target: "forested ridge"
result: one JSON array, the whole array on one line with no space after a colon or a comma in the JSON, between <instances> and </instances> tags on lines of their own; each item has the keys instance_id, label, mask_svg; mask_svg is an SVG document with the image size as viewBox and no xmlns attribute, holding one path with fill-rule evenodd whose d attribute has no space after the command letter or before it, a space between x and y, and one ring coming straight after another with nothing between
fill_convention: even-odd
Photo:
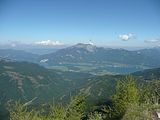
<instances>
[{"instance_id":1,"label":"forested ridge","mask_svg":"<svg viewBox=\"0 0 160 120\"><path fill-rule=\"evenodd\" d=\"M27 103L15 102L9 102L6 104L10 114L10 119L13 120L149 120L154 118L155 117L153 113L159 109L160 95L159 96L160 91L159 87L160 85L160 81L158 80L144 81L143 83L137 84L137 79L131 76L127 76L122 79L118 80L116 86L114 94L109 97L109 100L106 99L106 103L101 104L97 105L88 106L87 102L86 101L87 95L82 93L80 93L74 97L72 96L70 100L71 101L66 104L61 104L63 103L55 104L54 102L50 104L43 104L37 108L32 106L32 101L26 102Z\"/></svg>"}]
</instances>

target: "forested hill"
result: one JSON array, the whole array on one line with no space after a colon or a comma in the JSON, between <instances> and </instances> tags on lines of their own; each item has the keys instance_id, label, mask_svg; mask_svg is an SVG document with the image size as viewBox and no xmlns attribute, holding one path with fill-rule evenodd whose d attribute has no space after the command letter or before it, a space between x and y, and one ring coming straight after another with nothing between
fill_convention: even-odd
<instances>
[{"instance_id":1,"label":"forested hill","mask_svg":"<svg viewBox=\"0 0 160 120\"><path fill-rule=\"evenodd\" d=\"M72 98L69 98L78 94L82 94L86 95L86 103L91 106L98 105L103 105L110 100L110 96L114 95L116 91L117 82L126 79L126 75L112 75L94 76L89 73L56 71L51 69L47 69L37 64L25 62L19 62L11 60L5 59L0 59L0 95L1 93L0 105L1 109L8 101L18 101L27 102L31 100L32 104L51 103L54 99L54 102L59 103L67 102ZM155 68L157 69L152 69L138 72L131 74L136 81L137 87L140 84L138 83L146 85L146 80L159 80L160 76L160 68Z\"/></svg>"},{"instance_id":2,"label":"forested hill","mask_svg":"<svg viewBox=\"0 0 160 120\"><path fill-rule=\"evenodd\" d=\"M141 71L136 72L131 75L142 77L146 80L154 80L152 79L156 80L160 80L160 68L157 68L153 69L149 69Z\"/></svg>"},{"instance_id":3,"label":"forested hill","mask_svg":"<svg viewBox=\"0 0 160 120\"><path fill-rule=\"evenodd\" d=\"M54 99L62 99L68 96L72 93L74 94L80 91L88 94L90 100L95 101L104 100L114 92L114 89L117 81L125 77L125 75L114 75L94 76L92 75L87 73L77 72L67 72L57 71L49 69L47 69L36 64L25 62L18 62L10 60L2 59L0 61L0 92L7 100L12 99L16 100L21 99L27 101L36 98L37 102L42 102L51 101ZM158 79L160 78L160 69L158 68L156 69L152 69L138 72L131 74L140 80L149 79L147 80Z\"/></svg>"},{"instance_id":4,"label":"forested hill","mask_svg":"<svg viewBox=\"0 0 160 120\"><path fill-rule=\"evenodd\" d=\"M66 92L73 90L78 86L85 83L86 81L82 79L86 79L92 76L92 75L85 73L81 73L65 72L50 70L33 63L12 61L12 60L1 59L0 62L0 94L5 98L4 102L11 99L16 100L21 100L28 101L34 98L36 98L36 100L34 101L41 102L45 102L55 100L60 97Z\"/></svg>"}]
</instances>

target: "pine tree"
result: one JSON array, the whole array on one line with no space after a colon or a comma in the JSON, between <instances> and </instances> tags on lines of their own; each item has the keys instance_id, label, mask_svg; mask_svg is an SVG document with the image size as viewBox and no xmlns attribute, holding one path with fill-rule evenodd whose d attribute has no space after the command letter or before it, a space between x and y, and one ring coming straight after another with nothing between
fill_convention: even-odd
<instances>
[{"instance_id":1,"label":"pine tree","mask_svg":"<svg viewBox=\"0 0 160 120\"><path fill-rule=\"evenodd\" d=\"M128 107L130 107L132 105L137 105L139 102L139 95L138 91L134 78L131 76L127 76L125 79L121 80L119 80L116 87L116 90L115 94L111 97L111 100L113 104L113 109L114 109L112 113L114 117L122 117L125 113Z\"/></svg>"}]
</instances>

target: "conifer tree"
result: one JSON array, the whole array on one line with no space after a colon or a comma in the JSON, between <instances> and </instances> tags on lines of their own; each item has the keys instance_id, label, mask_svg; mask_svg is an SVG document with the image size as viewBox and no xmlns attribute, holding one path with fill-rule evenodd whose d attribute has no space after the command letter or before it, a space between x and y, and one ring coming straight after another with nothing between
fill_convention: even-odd
<instances>
[{"instance_id":1,"label":"conifer tree","mask_svg":"<svg viewBox=\"0 0 160 120\"><path fill-rule=\"evenodd\" d=\"M111 100L113 104L113 109L114 109L112 114L114 115L112 116L118 117L122 117L125 113L128 107L132 106L130 105L135 105L139 104L139 96L138 89L135 82L134 78L131 76L127 76L125 79L121 80L119 80L116 87L116 91L115 93L111 98Z\"/></svg>"}]
</instances>

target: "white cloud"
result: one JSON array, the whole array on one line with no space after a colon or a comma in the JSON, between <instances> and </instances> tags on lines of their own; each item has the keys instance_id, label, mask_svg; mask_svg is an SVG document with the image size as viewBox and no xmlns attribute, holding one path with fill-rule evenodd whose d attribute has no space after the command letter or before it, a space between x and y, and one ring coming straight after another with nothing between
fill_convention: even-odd
<instances>
[{"instance_id":1,"label":"white cloud","mask_svg":"<svg viewBox=\"0 0 160 120\"><path fill-rule=\"evenodd\" d=\"M94 43L90 41L89 42L90 45L94 45Z\"/></svg>"},{"instance_id":2,"label":"white cloud","mask_svg":"<svg viewBox=\"0 0 160 120\"><path fill-rule=\"evenodd\" d=\"M16 47L22 43L19 41L17 41L7 40L6 45L7 45L11 47Z\"/></svg>"},{"instance_id":3,"label":"white cloud","mask_svg":"<svg viewBox=\"0 0 160 120\"><path fill-rule=\"evenodd\" d=\"M146 43L160 43L160 38L156 38L158 39L153 39L145 40Z\"/></svg>"},{"instance_id":4,"label":"white cloud","mask_svg":"<svg viewBox=\"0 0 160 120\"><path fill-rule=\"evenodd\" d=\"M46 40L42 40L44 41L39 41L34 43L37 45L50 46L55 46L62 45L64 44L59 41Z\"/></svg>"},{"instance_id":5,"label":"white cloud","mask_svg":"<svg viewBox=\"0 0 160 120\"><path fill-rule=\"evenodd\" d=\"M13 43L12 42L11 47L16 47L16 45L17 44Z\"/></svg>"},{"instance_id":6,"label":"white cloud","mask_svg":"<svg viewBox=\"0 0 160 120\"><path fill-rule=\"evenodd\" d=\"M44 59L39 61L42 63L44 63L48 61L48 59Z\"/></svg>"},{"instance_id":7,"label":"white cloud","mask_svg":"<svg viewBox=\"0 0 160 120\"><path fill-rule=\"evenodd\" d=\"M91 40L89 40L88 44L93 45L94 45L94 42Z\"/></svg>"},{"instance_id":8,"label":"white cloud","mask_svg":"<svg viewBox=\"0 0 160 120\"><path fill-rule=\"evenodd\" d=\"M127 41L133 37L133 34L129 33L130 34L125 34L119 35L119 38L123 41Z\"/></svg>"}]
</instances>

